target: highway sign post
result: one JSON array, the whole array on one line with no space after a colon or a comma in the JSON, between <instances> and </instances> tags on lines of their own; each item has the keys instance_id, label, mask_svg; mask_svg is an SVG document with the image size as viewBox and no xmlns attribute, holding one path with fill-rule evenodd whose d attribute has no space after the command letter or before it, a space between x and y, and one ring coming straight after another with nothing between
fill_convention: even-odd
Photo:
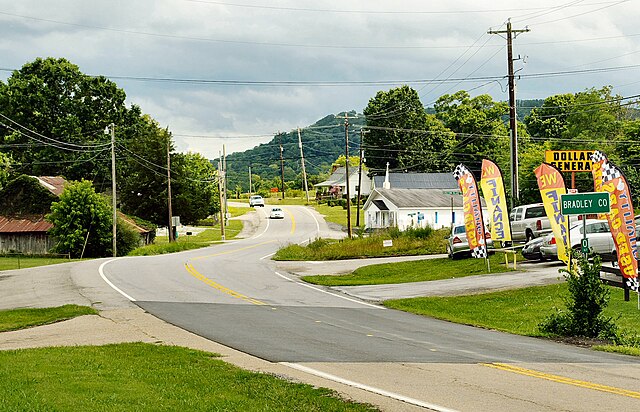
<instances>
[{"instance_id":1,"label":"highway sign post","mask_svg":"<svg viewBox=\"0 0 640 412\"><path fill-rule=\"evenodd\" d=\"M586 232L586 214L610 213L610 196L608 192L590 192L586 193L565 194L561 195L561 214L566 216L573 215L583 215L583 238L581 244L581 250L584 255L588 254L589 250L589 244Z\"/></svg>"}]
</instances>

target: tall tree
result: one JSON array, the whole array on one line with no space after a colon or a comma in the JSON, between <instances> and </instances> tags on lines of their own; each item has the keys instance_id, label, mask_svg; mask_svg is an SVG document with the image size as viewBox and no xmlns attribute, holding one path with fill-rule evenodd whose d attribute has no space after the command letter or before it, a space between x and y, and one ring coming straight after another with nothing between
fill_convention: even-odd
<instances>
[{"instance_id":1,"label":"tall tree","mask_svg":"<svg viewBox=\"0 0 640 412\"><path fill-rule=\"evenodd\" d=\"M381 171L385 169L387 161L391 169L406 169L414 171L436 171L450 164L449 155L454 135L436 119L432 116L427 114L420 100L417 91L406 85L386 91L380 91L369 102L363 112L367 119L368 132L364 137L367 164L370 169Z\"/></svg>"},{"instance_id":2,"label":"tall tree","mask_svg":"<svg viewBox=\"0 0 640 412\"><path fill-rule=\"evenodd\" d=\"M220 210L217 182L215 178L215 170L212 164L200 154L194 153L178 153L172 159L172 182L175 176L175 183L172 183L172 192L175 186L173 214L181 217L181 223L192 224L213 214Z\"/></svg>"}]
</instances>

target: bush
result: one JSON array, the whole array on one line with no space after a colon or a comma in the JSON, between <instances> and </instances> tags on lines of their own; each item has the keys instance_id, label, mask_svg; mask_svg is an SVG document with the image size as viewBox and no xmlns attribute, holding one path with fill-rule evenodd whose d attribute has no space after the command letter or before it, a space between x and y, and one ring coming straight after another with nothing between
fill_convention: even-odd
<instances>
[{"instance_id":1,"label":"bush","mask_svg":"<svg viewBox=\"0 0 640 412\"><path fill-rule=\"evenodd\" d=\"M140 246L141 240L140 233L124 221L118 217L117 221L116 236L116 250L118 256L124 256L128 255L131 251Z\"/></svg>"},{"instance_id":2,"label":"bush","mask_svg":"<svg viewBox=\"0 0 640 412\"><path fill-rule=\"evenodd\" d=\"M567 308L564 312L559 310L547 317L539 326L541 331L555 335L574 337L597 338L615 342L619 342L617 327L612 319L603 315L603 311L608 304L610 292L600 280L601 259L596 255L591 263L583 254L575 254L574 259L578 258L578 267L571 270L562 270L565 274L570 295L563 299Z\"/></svg>"},{"instance_id":3,"label":"bush","mask_svg":"<svg viewBox=\"0 0 640 412\"><path fill-rule=\"evenodd\" d=\"M198 220L196 224L199 226L210 226L212 227L218 224L218 219L213 217L208 217L210 218L202 219Z\"/></svg>"}]
</instances>

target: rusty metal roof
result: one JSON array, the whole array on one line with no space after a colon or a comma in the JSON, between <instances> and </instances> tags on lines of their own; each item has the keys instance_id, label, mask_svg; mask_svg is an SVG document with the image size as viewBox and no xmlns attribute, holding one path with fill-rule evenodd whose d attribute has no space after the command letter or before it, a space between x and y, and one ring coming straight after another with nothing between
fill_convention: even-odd
<instances>
[{"instance_id":1,"label":"rusty metal roof","mask_svg":"<svg viewBox=\"0 0 640 412\"><path fill-rule=\"evenodd\" d=\"M44 216L40 215L41 216L33 216L17 218L13 218L2 216L0 216L0 233L13 233L36 232L46 232L54 225L44 220Z\"/></svg>"},{"instance_id":2,"label":"rusty metal roof","mask_svg":"<svg viewBox=\"0 0 640 412\"><path fill-rule=\"evenodd\" d=\"M59 197L61 194L67 182L63 177L59 176L31 176L37 179L42 186L46 188L55 195Z\"/></svg>"}]
</instances>

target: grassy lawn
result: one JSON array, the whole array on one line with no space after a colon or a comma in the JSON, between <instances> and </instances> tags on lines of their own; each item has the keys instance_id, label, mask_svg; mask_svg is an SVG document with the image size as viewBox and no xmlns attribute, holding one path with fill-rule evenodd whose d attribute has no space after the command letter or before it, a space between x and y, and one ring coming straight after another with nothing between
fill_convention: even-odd
<instances>
[{"instance_id":1,"label":"grassy lawn","mask_svg":"<svg viewBox=\"0 0 640 412\"><path fill-rule=\"evenodd\" d=\"M265 411L372 411L370 406L340 400L330 390L294 383L265 374L249 372L223 362L210 353L176 347L136 343L92 347L49 348L11 351L0 351L0 410L69 411Z\"/></svg>"},{"instance_id":2,"label":"grassy lawn","mask_svg":"<svg viewBox=\"0 0 640 412\"><path fill-rule=\"evenodd\" d=\"M69 262L79 260L77 259L70 259L66 257L53 256L51 257L31 257L23 255L19 256L0 256L0 270L9 270L42 266Z\"/></svg>"},{"instance_id":3,"label":"grassy lawn","mask_svg":"<svg viewBox=\"0 0 640 412\"><path fill-rule=\"evenodd\" d=\"M557 308L565 308L562 297L568 295L567 283L472 295L451 297L427 297L384 301L384 305L391 308L459 323L528 336L548 336L538 330L538 325ZM610 287L611 297L605 315L614 318L620 329L629 333L640 335L640 312L637 308L637 303L634 298L629 302L624 302L622 289ZM607 350L625 351L624 347L605 346ZM635 348L631 348L627 353L633 353ZM640 354L640 349L635 350Z\"/></svg>"},{"instance_id":4,"label":"grassy lawn","mask_svg":"<svg viewBox=\"0 0 640 412\"><path fill-rule=\"evenodd\" d=\"M445 252L445 237L449 232L449 228L432 231L427 237L417 237L405 232L393 234L382 233L360 238L356 236L352 239L345 238L340 240L319 238L306 246L291 244L280 249L274 256L273 260L302 260L306 261L313 260L334 260L367 257L399 256L436 254ZM392 239L394 244L390 247L383 247L383 241L387 239Z\"/></svg>"},{"instance_id":5,"label":"grassy lawn","mask_svg":"<svg viewBox=\"0 0 640 412\"><path fill-rule=\"evenodd\" d=\"M391 284L458 278L475 275L488 274L485 259L473 259L453 260L446 258L439 258L416 261L380 264L361 267L350 274L344 275L328 275L306 276L302 278L305 282L328 286L345 286ZM498 273L513 270L505 266L503 254L497 253L490 257L491 273Z\"/></svg>"},{"instance_id":6,"label":"grassy lawn","mask_svg":"<svg viewBox=\"0 0 640 412\"><path fill-rule=\"evenodd\" d=\"M0 332L16 330L36 326L48 324L73 318L79 316L91 314L97 314L98 312L92 308L83 306L71 305L65 305L60 307L48 308L31 308L4 310L0 310ZM0 406L3 404L0 400Z\"/></svg>"},{"instance_id":7,"label":"grassy lawn","mask_svg":"<svg viewBox=\"0 0 640 412\"><path fill-rule=\"evenodd\" d=\"M167 237L156 237L154 244L138 248L128 254L132 256L145 256L177 252L187 250L196 249L209 246L213 243L222 241L219 224L212 228L208 228L198 234L190 236L179 236L175 243L169 243ZM234 238L242 231L243 223L237 220L229 220L229 225L225 227L225 237L227 241Z\"/></svg>"},{"instance_id":8,"label":"grassy lawn","mask_svg":"<svg viewBox=\"0 0 640 412\"><path fill-rule=\"evenodd\" d=\"M327 204L314 204L313 206L320 214L324 216L325 220L346 227L347 225L347 211L340 206L327 206ZM351 210L351 222L353 230L355 231L356 225L356 209L355 205L352 205ZM362 210L362 204L361 202L360 219L361 226L364 226L364 214Z\"/></svg>"}]
</instances>

